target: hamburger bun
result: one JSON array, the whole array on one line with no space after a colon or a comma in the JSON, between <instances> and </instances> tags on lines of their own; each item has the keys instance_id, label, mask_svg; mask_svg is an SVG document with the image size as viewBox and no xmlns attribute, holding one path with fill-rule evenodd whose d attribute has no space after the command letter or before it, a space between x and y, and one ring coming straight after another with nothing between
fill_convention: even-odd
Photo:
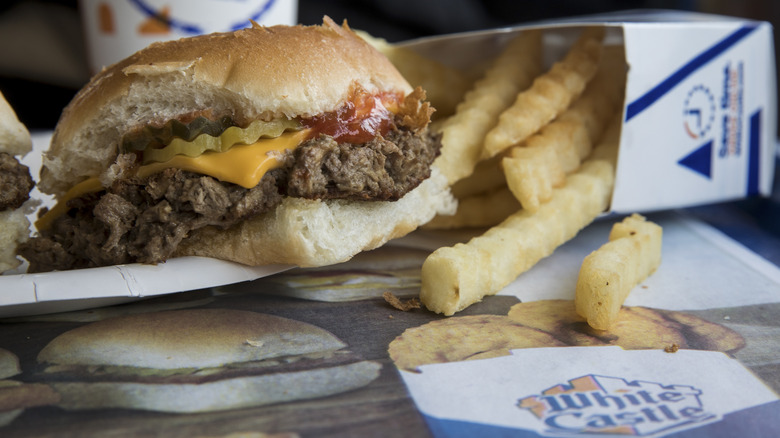
<instances>
[{"instance_id":1,"label":"hamburger bun","mask_svg":"<svg viewBox=\"0 0 780 438\"><path fill-rule=\"evenodd\" d=\"M21 373L18 356L8 350L0 348L0 384L0 427L8 425L27 408L52 404L56 403L60 399L49 385L37 383L30 384L8 379Z\"/></svg>"},{"instance_id":2,"label":"hamburger bun","mask_svg":"<svg viewBox=\"0 0 780 438\"><path fill-rule=\"evenodd\" d=\"M16 256L16 246L27 240L30 234L30 224L26 215L31 208L29 203L19 208L3 208L0 204L0 273L13 269L19 266L21 262ZM30 133L18 119L15 112L2 94L0 92L0 153L7 154L18 162L18 159L30 152L32 148L32 143ZM0 166L0 173L8 171L5 166ZM5 178L0 175L0 181L5 182ZM16 181L8 181L8 184L16 184ZM7 191L6 187L0 187L0 190Z\"/></svg>"},{"instance_id":3,"label":"hamburger bun","mask_svg":"<svg viewBox=\"0 0 780 438\"><path fill-rule=\"evenodd\" d=\"M0 91L0 152L3 152L18 156L24 156L32 150L32 143L30 134L26 127L19 120L15 112Z\"/></svg>"},{"instance_id":4,"label":"hamburger bun","mask_svg":"<svg viewBox=\"0 0 780 438\"><path fill-rule=\"evenodd\" d=\"M5 379L12 377L21 373L21 370L18 358L15 354L8 350L0 348L0 380Z\"/></svg>"},{"instance_id":5,"label":"hamburger bun","mask_svg":"<svg viewBox=\"0 0 780 438\"><path fill-rule=\"evenodd\" d=\"M42 192L61 197L78 182L98 177L103 187L109 187L116 179L114 165L120 155L124 136L147 126L160 126L172 120L186 119L193 114L227 115L241 128L255 121L306 120L338 112L354 100L357 90L367 96L418 96L389 60L350 30L325 17L322 26L258 26L229 33L213 34L155 44L98 73L65 109L54 133L50 149L44 155L39 186ZM438 214L452 214L456 203L443 176L426 164L430 177L421 178L399 199L339 199L286 195L278 207L228 228L212 226L190 231L173 256L202 255L253 265L280 263L302 266L321 266L345 261L360 251L372 249L391 239L405 235ZM408 121L417 135L426 134L430 111L421 98L414 98L414 109L409 110L406 99L398 105L410 113L396 113L396 119Z\"/></svg>"},{"instance_id":6,"label":"hamburger bun","mask_svg":"<svg viewBox=\"0 0 780 438\"><path fill-rule=\"evenodd\" d=\"M55 130L49 151L45 152L40 187L43 192L58 195L86 177L101 175L116 159L122 134L137 126L163 122L208 106L215 113L232 113L238 122L262 119L308 117L336 110L346 101L353 86L358 85L369 92L398 91L407 94L413 90L387 58L349 30L326 18L323 26L291 26L255 27L228 33L211 34L182 39L175 42L155 43L97 74L65 109Z\"/></svg>"},{"instance_id":7,"label":"hamburger bun","mask_svg":"<svg viewBox=\"0 0 780 438\"><path fill-rule=\"evenodd\" d=\"M327 331L312 325L272 315L229 309L189 309L123 316L92 323L70 330L53 339L38 355L38 361L46 365L44 380L49 381L62 398L60 406L67 409L125 408L171 412L199 412L232 409L325 396L358 388L367 384L378 376L380 365L360 358L345 350L346 344Z\"/></svg>"}]
</instances>

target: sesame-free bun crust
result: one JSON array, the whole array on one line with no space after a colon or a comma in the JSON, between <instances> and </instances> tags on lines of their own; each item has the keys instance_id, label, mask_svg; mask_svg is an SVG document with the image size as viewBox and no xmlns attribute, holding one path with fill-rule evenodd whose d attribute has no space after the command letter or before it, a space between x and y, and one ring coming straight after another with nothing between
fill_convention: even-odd
<instances>
[{"instance_id":1,"label":"sesame-free bun crust","mask_svg":"<svg viewBox=\"0 0 780 438\"><path fill-rule=\"evenodd\" d=\"M16 250L18 245L27 241L30 235L30 223L27 217L28 210L34 208L34 203L29 201L19 209L0 211L0 273L6 272L16 268L21 265L21 261L16 255Z\"/></svg>"},{"instance_id":2,"label":"sesame-free bun crust","mask_svg":"<svg viewBox=\"0 0 780 438\"><path fill-rule=\"evenodd\" d=\"M285 318L255 312L229 309L189 309L130 315L103 320L72 329L52 340L38 355L38 362L60 365L109 365L164 369L201 368L218 367L229 364L337 350L347 346L332 334L316 326Z\"/></svg>"},{"instance_id":3,"label":"sesame-free bun crust","mask_svg":"<svg viewBox=\"0 0 780 438\"><path fill-rule=\"evenodd\" d=\"M122 135L130 129L152 123L161 123L184 114L209 109L216 114L231 114L239 123L253 120L315 115L336 109L346 100L353 86L359 86L368 91L395 91L409 94L411 87L386 58L345 26L339 26L326 16L322 26L258 26L229 33L212 34L153 44L124 60L101 71L82 89L65 109L55 130L50 150L45 154L39 187L43 192L57 195L89 176L97 176L114 161Z\"/></svg>"},{"instance_id":4,"label":"sesame-free bun crust","mask_svg":"<svg viewBox=\"0 0 780 438\"><path fill-rule=\"evenodd\" d=\"M0 93L0 152L4 152L13 155L23 156L32 150L32 143L30 134L26 127L19 120L14 110L7 101L2 93Z\"/></svg>"},{"instance_id":5,"label":"sesame-free bun crust","mask_svg":"<svg viewBox=\"0 0 780 438\"><path fill-rule=\"evenodd\" d=\"M0 379L6 379L14 376L21 373L21 369L19 363L18 357L10 351L2 348L0 348Z\"/></svg>"},{"instance_id":6,"label":"sesame-free bun crust","mask_svg":"<svg viewBox=\"0 0 780 438\"><path fill-rule=\"evenodd\" d=\"M26 216L33 203L29 202L20 209L0 211L0 273L13 269L19 266L22 262L16 256L17 245L26 241L30 234L30 223ZM32 147L31 135L25 126L18 118L15 112L1 92L0 94L0 152L7 153L18 158L25 155L31 151Z\"/></svg>"},{"instance_id":7,"label":"sesame-free bun crust","mask_svg":"<svg viewBox=\"0 0 780 438\"><path fill-rule=\"evenodd\" d=\"M309 267L329 265L347 261L357 253L377 248L389 240L403 236L413 231L420 225L429 222L436 214L453 215L458 205L448 189L446 177L433 167L432 175L398 201L367 202L340 200L312 200L288 197L272 211L240 223L226 230L210 227L197 230L181 243L177 251L178 256L192 255L210 257L233 261L249 265L261 265L278 263Z\"/></svg>"}]
</instances>

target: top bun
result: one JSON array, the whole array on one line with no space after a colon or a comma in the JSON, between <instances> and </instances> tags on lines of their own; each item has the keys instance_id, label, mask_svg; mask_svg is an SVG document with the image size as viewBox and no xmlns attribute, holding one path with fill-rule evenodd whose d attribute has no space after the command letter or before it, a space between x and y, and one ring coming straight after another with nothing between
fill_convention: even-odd
<instances>
[{"instance_id":1,"label":"top bun","mask_svg":"<svg viewBox=\"0 0 780 438\"><path fill-rule=\"evenodd\" d=\"M232 115L238 123L259 119L306 117L334 110L346 102L353 87L360 87L370 92L391 91L407 94L413 89L386 57L369 45L346 26L340 26L325 16L321 26L257 26L229 33L218 33L153 44L94 76L65 109L55 130L50 149L44 156L39 188L44 192L58 195L87 177L97 176L115 160L122 135L132 128L153 123L161 124L170 119L196 111L209 110L218 115Z\"/></svg>"},{"instance_id":2,"label":"top bun","mask_svg":"<svg viewBox=\"0 0 780 438\"><path fill-rule=\"evenodd\" d=\"M13 376L20 374L21 370L18 358L15 354L6 349L0 348L0 379L6 379Z\"/></svg>"},{"instance_id":3,"label":"top bun","mask_svg":"<svg viewBox=\"0 0 780 438\"><path fill-rule=\"evenodd\" d=\"M18 209L6 209L0 212L0 273L13 269L19 266L21 262L16 256L16 249L18 244L27 240L30 233L29 227L30 223L26 216L28 209L23 207ZM1 92L0 95L0 153L6 153L16 156L24 156L32 150L32 143L30 134L26 127L19 120L16 114ZM0 352L0 374L5 363L5 355ZM27 206L34 205L28 202Z\"/></svg>"},{"instance_id":4,"label":"top bun","mask_svg":"<svg viewBox=\"0 0 780 438\"><path fill-rule=\"evenodd\" d=\"M22 156L31 151L32 147L31 137L29 132L25 126L19 121L16 114L7 101L2 93L0 93L0 152L4 152L13 155L18 155Z\"/></svg>"},{"instance_id":5,"label":"top bun","mask_svg":"<svg viewBox=\"0 0 780 438\"><path fill-rule=\"evenodd\" d=\"M53 339L38 355L38 362L61 365L109 365L164 369L219 367L226 364L333 351L347 347L344 343L329 332L313 325L281 317L248 311L228 309L189 309L129 315L99 321L70 330Z\"/></svg>"}]
</instances>

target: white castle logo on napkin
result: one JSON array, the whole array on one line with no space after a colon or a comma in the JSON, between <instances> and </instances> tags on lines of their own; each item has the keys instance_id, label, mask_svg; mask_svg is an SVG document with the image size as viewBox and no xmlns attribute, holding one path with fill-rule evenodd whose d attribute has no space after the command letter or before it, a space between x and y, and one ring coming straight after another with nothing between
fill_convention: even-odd
<instances>
[{"instance_id":1,"label":"white castle logo on napkin","mask_svg":"<svg viewBox=\"0 0 780 438\"><path fill-rule=\"evenodd\" d=\"M560 384L544 390L540 395L533 395L520 399L517 406L530 412L546 425L548 433L602 433L644 436L692 425L700 425L705 422L717 420L717 416L706 411L700 400L701 390L685 385L665 385L658 383L642 381L629 381L621 378L592 375L587 375L569 381L569 384Z\"/></svg>"}]
</instances>

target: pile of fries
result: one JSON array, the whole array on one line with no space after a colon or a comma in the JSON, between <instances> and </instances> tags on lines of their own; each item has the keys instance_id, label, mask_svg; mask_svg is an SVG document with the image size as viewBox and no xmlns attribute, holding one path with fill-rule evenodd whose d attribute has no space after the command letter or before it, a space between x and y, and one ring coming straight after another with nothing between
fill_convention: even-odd
<instances>
[{"instance_id":1,"label":"pile of fries","mask_svg":"<svg viewBox=\"0 0 780 438\"><path fill-rule=\"evenodd\" d=\"M627 69L623 45L605 45L605 28L601 26L583 27L578 38L562 58L545 70L543 63L543 31L536 29L522 30L510 41L476 81L468 82L462 73L422 57L413 52L364 35L367 40L383 51L414 86L420 85L427 90L429 99L441 114L433 128L442 134L442 153L435 164L447 177L459 204L456 215L436 217L426 228L486 227L487 231L468 242L435 250L423 263L420 300L429 310L446 315L452 315L489 295L495 294L575 235L608 208L614 183ZM596 293L582 285L583 294L578 294L578 309L595 308L584 303ZM625 298L621 292L613 294L618 310ZM601 317L598 328L608 327L609 320ZM660 238L658 234L658 258L660 264ZM581 272L583 285L588 283Z\"/></svg>"}]
</instances>

